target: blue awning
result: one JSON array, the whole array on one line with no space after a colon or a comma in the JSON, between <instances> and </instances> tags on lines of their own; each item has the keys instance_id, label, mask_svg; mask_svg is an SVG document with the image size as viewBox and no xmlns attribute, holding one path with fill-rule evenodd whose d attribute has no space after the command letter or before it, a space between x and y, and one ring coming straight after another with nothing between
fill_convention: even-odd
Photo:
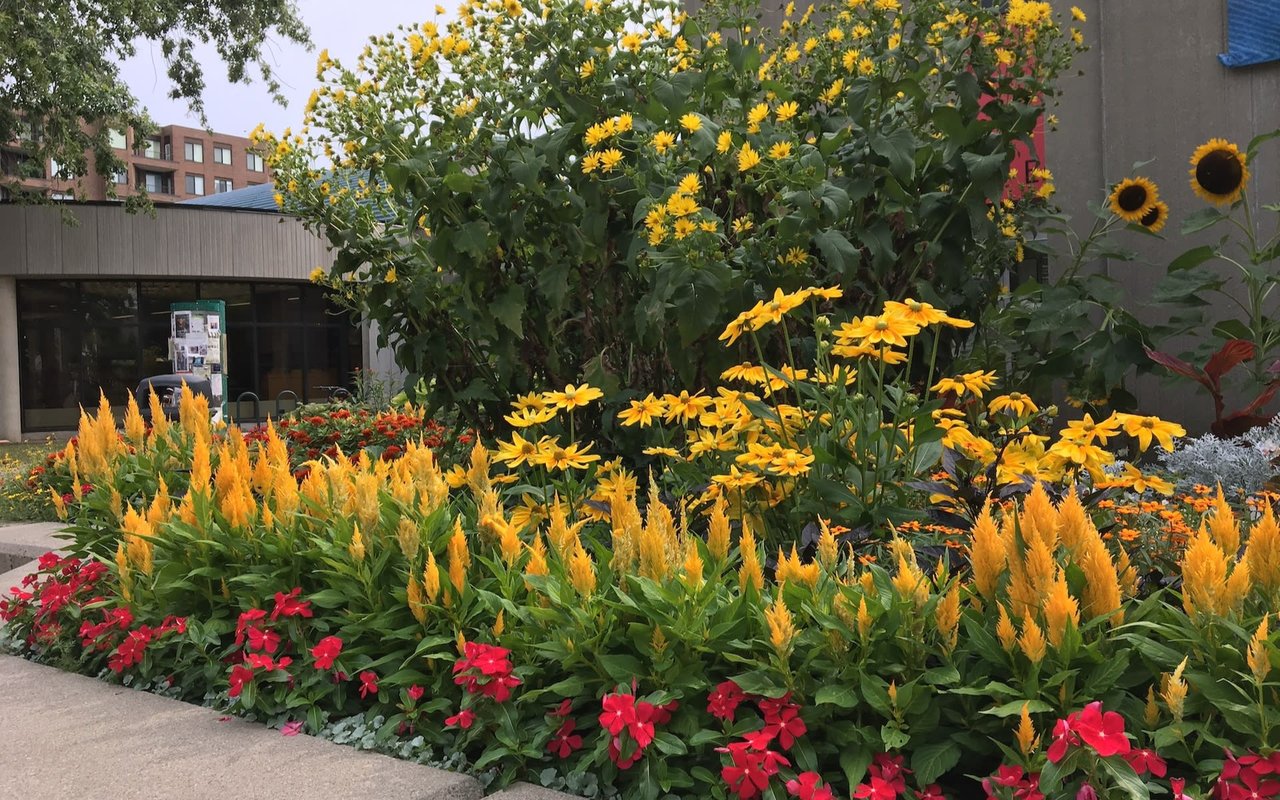
<instances>
[{"instance_id":1,"label":"blue awning","mask_svg":"<svg viewBox=\"0 0 1280 800\"><path fill-rule=\"evenodd\" d=\"M1220 60L1226 67L1242 67L1280 59L1280 0L1228 0L1228 52L1218 56Z\"/></svg>"}]
</instances>

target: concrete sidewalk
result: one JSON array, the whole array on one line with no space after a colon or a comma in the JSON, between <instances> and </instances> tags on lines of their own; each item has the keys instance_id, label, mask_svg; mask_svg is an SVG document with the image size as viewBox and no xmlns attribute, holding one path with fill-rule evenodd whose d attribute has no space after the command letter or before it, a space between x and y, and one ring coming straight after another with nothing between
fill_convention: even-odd
<instances>
[{"instance_id":1,"label":"concrete sidewalk","mask_svg":"<svg viewBox=\"0 0 1280 800\"><path fill-rule=\"evenodd\" d=\"M482 796L481 784L473 778L343 746L305 735L286 737L277 730L223 715L219 712L46 667L16 657L0 656L0 773L0 797L45 800L80 798L87 800L282 800L301 797L328 800L476 800ZM526 784L492 795L497 800L572 800L570 796Z\"/></svg>"},{"instance_id":2,"label":"concrete sidewalk","mask_svg":"<svg viewBox=\"0 0 1280 800\"><path fill-rule=\"evenodd\" d=\"M48 551L61 549L67 542L54 536L63 528L61 523L0 523L0 596L7 596L11 588L20 584L23 578L37 569L36 559Z\"/></svg>"}]
</instances>

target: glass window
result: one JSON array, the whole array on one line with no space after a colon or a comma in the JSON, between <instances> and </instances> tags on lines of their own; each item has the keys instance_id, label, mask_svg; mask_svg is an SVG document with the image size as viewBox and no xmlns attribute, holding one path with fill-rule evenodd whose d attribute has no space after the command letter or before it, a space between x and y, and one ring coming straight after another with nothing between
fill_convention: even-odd
<instances>
[{"instance_id":1,"label":"glass window","mask_svg":"<svg viewBox=\"0 0 1280 800\"><path fill-rule=\"evenodd\" d=\"M198 286L194 281L143 281L139 293L141 317L145 320L153 321L164 325L166 332L169 328L170 304L174 302L187 302L199 299Z\"/></svg>"},{"instance_id":2,"label":"glass window","mask_svg":"<svg viewBox=\"0 0 1280 800\"><path fill-rule=\"evenodd\" d=\"M254 322L252 295L252 284L242 282L226 283L202 282L200 286L200 300L222 300L226 306L226 322L228 328L250 324Z\"/></svg>"},{"instance_id":3,"label":"glass window","mask_svg":"<svg viewBox=\"0 0 1280 800\"><path fill-rule=\"evenodd\" d=\"M300 399L304 394L304 374L303 329L298 326L259 326L256 331L257 337L258 385L260 397L274 399L283 391L294 391Z\"/></svg>"},{"instance_id":4,"label":"glass window","mask_svg":"<svg viewBox=\"0 0 1280 800\"><path fill-rule=\"evenodd\" d=\"M247 166L250 171L259 172L264 171L264 161L261 155L251 152L246 153L247 159Z\"/></svg>"},{"instance_id":5,"label":"glass window","mask_svg":"<svg viewBox=\"0 0 1280 800\"><path fill-rule=\"evenodd\" d=\"M138 183L144 187L147 191L152 193L173 194L174 187L172 174L151 172L139 170Z\"/></svg>"},{"instance_id":6,"label":"glass window","mask_svg":"<svg viewBox=\"0 0 1280 800\"><path fill-rule=\"evenodd\" d=\"M109 146L115 149L125 149L127 146L126 136L124 132L116 129L109 129L108 134Z\"/></svg>"},{"instance_id":7,"label":"glass window","mask_svg":"<svg viewBox=\"0 0 1280 800\"><path fill-rule=\"evenodd\" d=\"M128 185L128 175L127 171L118 171L113 173L113 182L118 185Z\"/></svg>"},{"instance_id":8,"label":"glass window","mask_svg":"<svg viewBox=\"0 0 1280 800\"><path fill-rule=\"evenodd\" d=\"M73 180L77 177L66 165L62 164L56 160L50 159L50 177L62 180Z\"/></svg>"},{"instance_id":9,"label":"glass window","mask_svg":"<svg viewBox=\"0 0 1280 800\"><path fill-rule=\"evenodd\" d=\"M301 321L301 297L304 284L257 284L255 288L254 308L257 322L261 324L282 324L287 323L296 324Z\"/></svg>"},{"instance_id":10,"label":"glass window","mask_svg":"<svg viewBox=\"0 0 1280 800\"><path fill-rule=\"evenodd\" d=\"M231 179L221 178L214 178L214 192L217 193L229 192L233 190L233 182Z\"/></svg>"},{"instance_id":11,"label":"glass window","mask_svg":"<svg viewBox=\"0 0 1280 800\"><path fill-rule=\"evenodd\" d=\"M184 142L184 159L188 161L203 163L204 159L204 152L203 143L188 140Z\"/></svg>"},{"instance_id":12,"label":"glass window","mask_svg":"<svg viewBox=\"0 0 1280 800\"><path fill-rule=\"evenodd\" d=\"M157 138L149 138L142 143L141 154L145 157L155 159L161 158L161 141Z\"/></svg>"},{"instance_id":13,"label":"glass window","mask_svg":"<svg viewBox=\"0 0 1280 800\"><path fill-rule=\"evenodd\" d=\"M185 177L185 188L187 194L198 195L205 195L205 176L188 174Z\"/></svg>"},{"instance_id":14,"label":"glass window","mask_svg":"<svg viewBox=\"0 0 1280 800\"><path fill-rule=\"evenodd\" d=\"M213 162L220 164L228 165L232 164L232 148L228 145L219 145L215 144L213 147Z\"/></svg>"}]
</instances>

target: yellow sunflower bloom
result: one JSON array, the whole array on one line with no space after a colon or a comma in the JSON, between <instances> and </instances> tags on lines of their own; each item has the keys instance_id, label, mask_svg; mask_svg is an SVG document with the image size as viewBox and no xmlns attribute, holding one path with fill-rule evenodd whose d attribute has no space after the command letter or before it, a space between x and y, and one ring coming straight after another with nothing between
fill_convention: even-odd
<instances>
[{"instance_id":1,"label":"yellow sunflower bloom","mask_svg":"<svg viewBox=\"0 0 1280 800\"><path fill-rule=\"evenodd\" d=\"M1155 184L1145 177L1125 179L1116 184L1109 196L1108 203L1112 212L1124 222L1139 223L1158 200L1158 190Z\"/></svg>"},{"instance_id":2,"label":"yellow sunflower bloom","mask_svg":"<svg viewBox=\"0 0 1280 800\"><path fill-rule=\"evenodd\" d=\"M1214 204L1231 204L1238 200L1244 191L1250 177L1246 157L1235 144L1224 139L1214 138L1199 146L1194 152L1191 158L1190 180L1192 189L1201 199Z\"/></svg>"},{"instance_id":3,"label":"yellow sunflower bloom","mask_svg":"<svg viewBox=\"0 0 1280 800\"><path fill-rule=\"evenodd\" d=\"M1169 208L1167 204L1162 201L1157 201L1145 215L1140 219L1140 224L1149 231L1153 233L1157 233L1165 227L1169 216Z\"/></svg>"}]
</instances>

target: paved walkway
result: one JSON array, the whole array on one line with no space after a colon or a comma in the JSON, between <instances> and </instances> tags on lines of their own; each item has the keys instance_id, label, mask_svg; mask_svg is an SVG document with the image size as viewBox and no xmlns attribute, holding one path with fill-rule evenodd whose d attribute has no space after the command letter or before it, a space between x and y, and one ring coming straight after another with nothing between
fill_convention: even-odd
<instances>
[{"instance_id":1,"label":"paved walkway","mask_svg":"<svg viewBox=\"0 0 1280 800\"><path fill-rule=\"evenodd\" d=\"M17 657L0 655L0 758L0 798L110 800L312 800L476 800L483 795L481 784L469 776L443 771L303 735L288 737L275 730L204 708L33 663ZM52 536L60 526L50 523L0 525L0 558L33 559L62 544ZM575 800L568 795L528 785L518 785L492 796L494 800ZM0 575L0 595L5 594L36 566L33 560Z\"/></svg>"}]
</instances>

